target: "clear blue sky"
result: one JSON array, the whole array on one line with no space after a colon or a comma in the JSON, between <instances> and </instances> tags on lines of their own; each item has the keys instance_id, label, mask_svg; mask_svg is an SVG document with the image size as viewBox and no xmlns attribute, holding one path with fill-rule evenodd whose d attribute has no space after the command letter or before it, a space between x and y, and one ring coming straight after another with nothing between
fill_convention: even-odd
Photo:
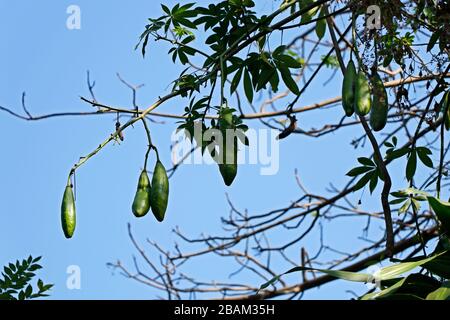
<instances>
[{"instance_id":1,"label":"clear blue sky","mask_svg":"<svg viewBox=\"0 0 450 320\"><path fill-rule=\"evenodd\" d=\"M294 178L294 168L298 169L305 185L314 193L323 193L329 182L342 187L346 182L345 172L356 165L356 157L370 155L368 150L354 150L349 141L363 133L361 127L354 127L318 140L296 135L282 142L280 153L280 172L274 176L260 176L258 166L242 166L232 187L224 187L216 166L184 166L173 176L167 219L160 225L150 215L139 221L133 218L130 208L147 142L141 126L126 131L125 143L109 146L77 172L77 200L78 222L75 237L69 241L64 238L60 225L60 203L69 170L79 157L87 154L112 132L115 120L110 116L60 118L34 122L22 121L1 113L0 126L2 130L0 166L0 264L30 255L42 255L44 269L38 274L48 282L55 283L51 298L66 299L147 299L156 297L156 291L127 279L107 268L106 263L119 259L132 268L132 256L137 254L127 236L126 223L131 222L136 237L142 244L147 237L169 247L176 238L170 231L177 225L190 236L220 230L220 217L229 211L225 196L226 191L238 207L258 212L287 205L300 194ZM88 96L85 71L89 71L96 82L95 92L99 101L116 105L129 106L131 93L115 78L116 71L132 83L145 83L145 87L139 91L138 102L146 106L168 91L170 82L175 79L181 67L173 65L167 54L167 47L150 43L148 58L144 59L134 47L147 19L160 15L160 1L139 0L127 2L77 0L73 1L0 1L0 104L21 111L20 100L22 91L26 91L28 108L33 115L62 111L92 111L91 107L81 102L79 96ZM344 251L362 243L346 236L360 229L365 222L348 219L327 229L324 241ZM228 274L237 268L215 259L188 264L185 271L200 276L202 280L227 280ZM365 286L345 283L339 281L305 294L305 298L350 298L347 288L362 293ZM307 103L340 95L340 75L324 90L322 83L330 76L327 72L317 78L302 103ZM152 132L166 167L170 167L170 136L176 124L167 118L165 125L152 125ZM71 3L81 7L81 30L67 30L66 25L66 9ZM299 125L319 127L324 116L340 118L341 107L299 119ZM81 290L68 290L65 285L67 277L66 269L70 264L81 267ZM179 114L184 107L179 100L164 104L159 110ZM317 232L300 245L313 252L317 248L319 239ZM370 197L366 191L363 205L378 209L378 196ZM261 1L263 7L270 9L273 1ZM281 273L287 267L281 263L277 269ZM260 284L261 280L249 277L254 284ZM283 242L282 236L276 235L274 241ZM236 281L250 276L245 274L236 277ZM163 1L170 7L175 1ZM249 126L260 126L254 120ZM397 181L396 186L403 186L403 181ZM156 260L156 252L148 252ZM358 199L359 193L350 198Z\"/></svg>"}]
</instances>

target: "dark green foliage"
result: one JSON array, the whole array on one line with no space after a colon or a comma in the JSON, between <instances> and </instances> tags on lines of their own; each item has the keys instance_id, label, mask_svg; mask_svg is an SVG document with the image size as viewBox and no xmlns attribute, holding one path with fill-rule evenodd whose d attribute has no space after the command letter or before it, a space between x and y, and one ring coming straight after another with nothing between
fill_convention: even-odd
<instances>
[{"instance_id":1,"label":"dark green foliage","mask_svg":"<svg viewBox=\"0 0 450 320\"><path fill-rule=\"evenodd\" d=\"M40 278L36 283L36 288L31 284L32 280L35 276L36 271L42 268L38 263L40 261L41 257L34 258L31 256L21 261L17 260L15 263L10 263L3 268L2 277L0 280L0 300L23 300L49 296L45 293L50 290L53 286L52 284L45 284Z\"/></svg>"}]
</instances>

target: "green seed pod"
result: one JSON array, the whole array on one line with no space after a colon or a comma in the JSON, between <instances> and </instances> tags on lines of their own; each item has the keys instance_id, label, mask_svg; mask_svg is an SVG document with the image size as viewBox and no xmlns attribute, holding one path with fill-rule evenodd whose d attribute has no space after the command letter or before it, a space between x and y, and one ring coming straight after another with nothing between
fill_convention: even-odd
<instances>
[{"instance_id":1,"label":"green seed pod","mask_svg":"<svg viewBox=\"0 0 450 320\"><path fill-rule=\"evenodd\" d=\"M160 222L164 221L165 213L167 208L169 191L169 183L166 171L162 163L158 160L156 163L152 179L152 190L150 194L150 202L152 211L156 219Z\"/></svg>"},{"instance_id":2,"label":"green seed pod","mask_svg":"<svg viewBox=\"0 0 450 320\"><path fill-rule=\"evenodd\" d=\"M370 111L371 107L371 97L369 85L368 81L363 71L361 69L357 75L355 85L355 103L354 105L355 111L358 115L363 116L367 115Z\"/></svg>"},{"instance_id":3,"label":"green seed pod","mask_svg":"<svg viewBox=\"0 0 450 320\"><path fill-rule=\"evenodd\" d=\"M64 192L61 208L61 217L62 227L64 234L66 238L70 238L73 236L76 225L76 213L74 197L73 190L71 185L70 178Z\"/></svg>"},{"instance_id":4,"label":"green seed pod","mask_svg":"<svg viewBox=\"0 0 450 320\"><path fill-rule=\"evenodd\" d=\"M375 73L372 80L373 89L373 93L372 108L370 114L370 125L374 131L378 131L382 130L385 126L387 122L389 104L388 106L388 98L386 90L380 77L377 72Z\"/></svg>"},{"instance_id":5,"label":"green seed pod","mask_svg":"<svg viewBox=\"0 0 450 320\"><path fill-rule=\"evenodd\" d=\"M137 189L132 206L132 210L133 214L137 217L141 217L145 216L148 212L150 208L150 203L151 187L149 178L145 169L140 173L140 175Z\"/></svg>"},{"instance_id":6,"label":"green seed pod","mask_svg":"<svg viewBox=\"0 0 450 320\"><path fill-rule=\"evenodd\" d=\"M222 152L221 163L219 163L219 170L226 186L230 186L234 180L237 174L238 165L237 164L237 140L234 144L234 148L227 148L224 140L224 152Z\"/></svg>"},{"instance_id":7,"label":"green seed pod","mask_svg":"<svg viewBox=\"0 0 450 320\"><path fill-rule=\"evenodd\" d=\"M347 66L344 76L342 88L342 105L345 112L346 116L350 117L354 112L354 104L355 84L357 75L355 66L352 59L350 60Z\"/></svg>"},{"instance_id":8,"label":"green seed pod","mask_svg":"<svg viewBox=\"0 0 450 320\"><path fill-rule=\"evenodd\" d=\"M233 115L231 111L227 106L223 106L220 112L218 121L220 130L222 134L222 140L223 146L219 147L219 170L226 186L230 186L236 177L238 168L237 163L237 140L235 136L232 137L233 141L233 145L227 144L227 134L234 134L236 128L233 122ZM234 144L234 148L232 147Z\"/></svg>"}]
</instances>

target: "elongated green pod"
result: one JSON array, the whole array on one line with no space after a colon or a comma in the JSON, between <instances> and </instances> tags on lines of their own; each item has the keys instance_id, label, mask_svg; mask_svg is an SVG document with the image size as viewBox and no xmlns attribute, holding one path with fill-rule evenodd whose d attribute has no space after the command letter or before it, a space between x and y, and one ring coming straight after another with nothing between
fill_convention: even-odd
<instances>
[{"instance_id":1,"label":"elongated green pod","mask_svg":"<svg viewBox=\"0 0 450 320\"><path fill-rule=\"evenodd\" d=\"M234 144L234 148L227 147L224 140L224 145L223 152L221 160L221 163L219 163L219 170L226 186L230 186L234 180L237 174L238 165L237 164L237 140Z\"/></svg>"},{"instance_id":2,"label":"elongated green pod","mask_svg":"<svg viewBox=\"0 0 450 320\"><path fill-rule=\"evenodd\" d=\"M367 115L370 111L371 107L371 96L370 91L369 84L364 72L360 70L357 75L355 85L355 103L354 105L355 111L358 115L363 116Z\"/></svg>"},{"instance_id":3,"label":"elongated green pod","mask_svg":"<svg viewBox=\"0 0 450 320\"><path fill-rule=\"evenodd\" d=\"M164 219L168 203L169 189L169 182L166 171L162 163L158 160L156 163L152 179L152 189L150 195L150 201L151 209L156 219L161 223Z\"/></svg>"},{"instance_id":4,"label":"elongated green pod","mask_svg":"<svg viewBox=\"0 0 450 320\"><path fill-rule=\"evenodd\" d=\"M133 214L137 217L141 217L145 216L148 212L150 208L150 202L151 186L149 178L145 169L141 173L139 178L137 190L134 199L132 206L132 210Z\"/></svg>"},{"instance_id":5,"label":"elongated green pod","mask_svg":"<svg viewBox=\"0 0 450 320\"><path fill-rule=\"evenodd\" d=\"M347 66L344 76L342 88L342 104L345 114L349 117L353 115L354 111L355 86L357 74L355 66L352 59L350 60Z\"/></svg>"},{"instance_id":6,"label":"elongated green pod","mask_svg":"<svg viewBox=\"0 0 450 320\"><path fill-rule=\"evenodd\" d=\"M232 111L227 106L223 106L220 111L219 116L219 127L222 134L222 145L219 149L219 170L223 180L226 186L230 186L234 180L237 174L238 165L237 164L237 142L235 127L233 123L233 118ZM227 135L233 135L230 137ZM232 143L229 141L233 141Z\"/></svg>"},{"instance_id":7,"label":"elongated green pod","mask_svg":"<svg viewBox=\"0 0 450 320\"><path fill-rule=\"evenodd\" d=\"M380 77L378 73L374 73L372 80L373 94L372 105L370 115L370 125L374 131L378 131L382 130L385 126L387 122L389 104L388 106L388 98L386 90Z\"/></svg>"},{"instance_id":8,"label":"elongated green pod","mask_svg":"<svg viewBox=\"0 0 450 320\"><path fill-rule=\"evenodd\" d=\"M71 183L70 178L65 189L62 202L61 209L61 219L62 227L64 234L66 238L71 238L74 233L76 225L76 211L73 191Z\"/></svg>"}]
</instances>

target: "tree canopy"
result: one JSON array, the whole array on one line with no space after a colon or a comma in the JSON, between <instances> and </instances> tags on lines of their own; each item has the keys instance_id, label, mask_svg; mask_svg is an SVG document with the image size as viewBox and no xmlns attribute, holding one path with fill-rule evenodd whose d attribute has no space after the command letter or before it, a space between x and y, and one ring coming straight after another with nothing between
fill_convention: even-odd
<instances>
[{"instance_id":1,"label":"tree canopy","mask_svg":"<svg viewBox=\"0 0 450 320\"><path fill-rule=\"evenodd\" d=\"M322 195L309 191L297 174L299 196L289 204L260 213L250 213L240 209L230 199L230 214L222 216L223 233L202 234L194 239L177 229L173 230L183 243L168 249L155 242L147 243L156 254L149 256L128 227L130 238L142 260L133 266L110 262L111 267L120 270L125 276L154 288L172 299L211 297L237 299L299 298L304 291L338 279L377 284L359 299L403 298L414 299L447 299L449 295L449 253L450 209L448 186L450 112L449 65L449 2L420 0L404 1L365 0L360 1L304 0L273 1L273 9L261 8L253 0L225 0L206 3L181 3L170 7L161 3L161 13L149 18L136 46L145 59L157 45L168 49L168 57L182 71L174 76L169 92L144 108L136 103L136 93L142 88L118 77L133 93L132 107L113 106L96 99L93 82L88 78L90 97L81 97L82 101L97 109L92 114L109 114L117 119L116 126L95 149L83 156L69 171L61 216L64 233L68 239L76 232L76 214L73 182L74 174L112 142L126 143L126 130L133 126L142 124L148 144L143 153L143 166L132 208L134 216L141 217L151 210L157 221L163 221L170 198L170 179L182 166L184 160L170 164L160 162L163 142L153 135L149 123L163 117L178 120L175 128L193 143L186 157L198 150L216 161L224 183L228 186L239 178L238 147L247 151L253 147L250 133L256 120L263 126L277 132L277 143L300 136L306 139L322 139L349 129L354 136L351 145L368 153L363 157L355 156L354 168L348 168L346 184L339 186L331 185ZM364 237L366 245L355 245L352 252L342 252L322 241L315 252L301 245L304 239L315 232L321 235L326 232L322 221L339 224L346 217L363 217L367 222L364 228L343 236L348 243ZM225 280L206 282L183 272L184 265L194 260L211 259L216 256L235 264L239 271L254 275L248 282L236 283ZM64 115L60 113L36 117L28 112L23 98L24 115L3 107L3 111L25 120L38 120ZM158 107L173 99L181 99L183 105L172 113L159 112ZM316 85L323 93L314 104L303 104L303 98ZM390 258L392 265L369 275L362 270ZM230 131L234 134L231 140L204 139L204 135ZM376 209L364 207L364 199L370 192L377 200ZM370 228L383 228L377 238L367 237ZM315 124L307 123L309 114L321 114ZM282 275L299 271L302 276L286 280ZM283 242L271 243L273 234L282 235ZM147 162L153 156L156 166L147 170ZM151 268L149 274L140 270L140 262ZM324 74L330 78L323 84L316 80ZM280 270L272 261L281 261L286 268ZM358 202L348 197L354 193L361 194ZM404 185L400 190L391 188L398 181ZM341 96L328 96L337 87Z\"/></svg>"}]
</instances>

